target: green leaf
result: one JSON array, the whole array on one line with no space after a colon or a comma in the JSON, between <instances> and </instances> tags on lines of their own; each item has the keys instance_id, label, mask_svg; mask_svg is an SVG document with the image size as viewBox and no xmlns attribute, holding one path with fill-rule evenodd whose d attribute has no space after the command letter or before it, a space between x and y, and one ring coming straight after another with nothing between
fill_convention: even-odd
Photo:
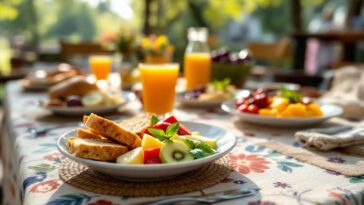
<instances>
[{"instance_id":1,"label":"green leaf","mask_svg":"<svg viewBox=\"0 0 364 205\"><path fill-rule=\"evenodd\" d=\"M216 152L216 150L214 149L206 143L201 141L197 144L197 148L203 150L205 153L212 154Z\"/></svg>"},{"instance_id":2,"label":"green leaf","mask_svg":"<svg viewBox=\"0 0 364 205\"><path fill-rule=\"evenodd\" d=\"M189 139L184 139L185 144L191 149L195 149L196 147L193 141Z\"/></svg>"},{"instance_id":3,"label":"green leaf","mask_svg":"<svg viewBox=\"0 0 364 205\"><path fill-rule=\"evenodd\" d=\"M302 94L298 92L286 89L285 87L281 87L280 92L282 97L288 98L291 102L297 102L302 98Z\"/></svg>"},{"instance_id":4,"label":"green leaf","mask_svg":"<svg viewBox=\"0 0 364 205\"><path fill-rule=\"evenodd\" d=\"M163 142L172 142L172 141L166 134L163 130L154 128L148 128L148 131L156 138Z\"/></svg>"},{"instance_id":5,"label":"green leaf","mask_svg":"<svg viewBox=\"0 0 364 205\"><path fill-rule=\"evenodd\" d=\"M230 79L226 78L224 80L218 81L217 80L212 83L214 88L221 90L225 90L228 85L230 85L231 81Z\"/></svg>"},{"instance_id":6,"label":"green leaf","mask_svg":"<svg viewBox=\"0 0 364 205\"><path fill-rule=\"evenodd\" d=\"M148 130L153 136L158 138L165 137L166 134L165 133L163 130L154 128L148 128Z\"/></svg>"},{"instance_id":7,"label":"green leaf","mask_svg":"<svg viewBox=\"0 0 364 205\"><path fill-rule=\"evenodd\" d=\"M211 155L215 153L217 151L207 144L201 141L186 139L184 141L187 146L191 149L190 152L194 157L196 159L197 159Z\"/></svg>"},{"instance_id":8,"label":"green leaf","mask_svg":"<svg viewBox=\"0 0 364 205\"><path fill-rule=\"evenodd\" d=\"M154 115L152 115L151 120L151 124L154 125L158 123L159 121L159 119Z\"/></svg>"},{"instance_id":9,"label":"green leaf","mask_svg":"<svg viewBox=\"0 0 364 205\"><path fill-rule=\"evenodd\" d=\"M166 135L170 137L174 136L176 133L177 135L177 133L179 129L179 123L177 122L175 123L174 123L168 126L166 130Z\"/></svg>"},{"instance_id":10,"label":"green leaf","mask_svg":"<svg viewBox=\"0 0 364 205\"><path fill-rule=\"evenodd\" d=\"M203 158L208 155L205 154L207 153L205 153L200 149L193 149L189 151L190 153L194 158L194 159L198 159Z\"/></svg>"}]
</instances>

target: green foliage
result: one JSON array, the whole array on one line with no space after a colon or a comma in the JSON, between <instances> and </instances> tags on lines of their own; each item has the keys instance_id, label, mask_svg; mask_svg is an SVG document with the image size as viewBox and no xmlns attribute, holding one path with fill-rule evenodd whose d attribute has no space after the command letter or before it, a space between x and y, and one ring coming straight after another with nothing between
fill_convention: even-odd
<instances>
[{"instance_id":1,"label":"green foliage","mask_svg":"<svg viewBox=\"0 0 364 205\"><path fill-rule=\"evenodd\" d=\"M287 88L283 87L281 87L280 91L280 95L283 97L287 98L291 101L289 102L295 103L299 101L302 97L302 94L296 91L288 90Z\"/></svg>"},{"instance_id":2,"label":"green foliage","mask_svg":"<svg viewBox=\"0 0 364 205\"><path fill-rule=\"evenodd\" d=\"M196 140L192 140L185 138L187 139L184 139L185 144L190 148L190 150L189 152L193 155L194 159L197 159L205 157L213 154L216 153L216 150L214 149L206 143L202 141Z\"/></svg>"},{"instance_id":3,"label":"green foliage","mask_svg":"<svg viewBox=\"0 0 364 205\"><path fill-rule=\"evenodd\" d=\"M151 120L151 124L154 125L158 123L159 121L158 117L157 117L154 115L152 115Z\"/></svg>"},{"instance_id":4,"label":"green foliage","mask_svg":"<svg viewBox=\"0 0 364 205\"><path fill-rule=\"evenodd\" d=\"M12 20L17 18L18 14L18 10L16 9L16 5L20 4L23 1L21 0L2 0L0 3L0 20Z\"/></svg>"},{"instance_id":5,"label":"green foliage","mask_svg":"<svg viewBox=\"0 0 364 205\"><path fill-rule=\"evenodd\" d=\"M166 132L165 132L161 129L152 128L148 128L148 131L156 138L163 142L172 142L171 137L175 136L177 133L179 129L179 123L177 122L172 124L167 127Z\"/></svg>"}]
</instances>

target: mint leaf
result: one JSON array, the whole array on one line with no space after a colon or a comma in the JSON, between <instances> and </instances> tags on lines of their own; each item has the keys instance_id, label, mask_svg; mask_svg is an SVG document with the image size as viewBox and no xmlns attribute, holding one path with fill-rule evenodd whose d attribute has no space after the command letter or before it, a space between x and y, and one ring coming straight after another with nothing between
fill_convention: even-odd
<instances>
[{"instance_id":1,"label":"mint leaf","mask_svg":"<svg viewBox=\"0 0 364 205\"><path fill-rule=\"evenodd\" d=\"M185 144L191 149L195 149L196 148L195 144L192 140L188 139L184 139Z\"/></svg>"},{"instance_id":2,"label":"mint leaf","mask_svg":"<svg viewBox=\"0 0 364 205\"><path fill-rule=\"evenodd\" d=\"M194 158L194 159L198 159L203 158L207 155L200 149L193 149L189 151L190 153Z\"/></svg>"},{"instance_id":3,"label":"mint leaf","mask_svg":"<svg viewBox=\"0 0 364 205\"><path fill-rule=\"evenodd\" d=\"M198 140L194 140L186 139L184 141L187 146L191 149L190 152L194 157L196 159L202 158L213 154L216 153L216 150L212 148L207 144L204 142Z\"/></svg>"},{"instance_id":4,"label":"mint leaf","mask_svg":"<svg viewBox=\"0 0 364 205\"><path fill-rule=\"evenodd\" d=\"M174 123L168 126L166 130L166 135L170 137L173 137L176 133L177 135L177 133L179 129L179 123L177 122L175 123Z\"/></svg>"},{"instance_id":5,"label":"mint leaf","mask_svg":"<svg viewBox=\"0 0 364 205\"><path fill-rule=\"evenodd\" d=\"M231 81L230 79L226 78L223 80L219 81L215 81L212 83L214 88L221 90L225 90L228 85L230 85Z\"/></svg>"},{"instance_id":6,"label":"mint leaf","mask_svg":"<svg viewBox=\"0 0 364 205\"><path fill-rule=\"evenodd\" d=\"M165 137L165 135L166 135L164 131L159 129L153 128L148 128L148 130L154 137L161 138Z\"/></svg>"},{"instance_id":7,"label":"mint leaf","mask_svg":"<svg viewBox=\"0 0 364 205\"><path fill-rule=\"evenodd\" d=\"M201 149L202 151L208 154L212 154L216 152L216 150L214 149L206 143L201 141L197 144L197 148L196 146L197 149Z\"/></svg>"},{"instance_id":8,"label":"mint leaf","mask_svg":"<svg viewBox=\"0 0 364 205\"><path fill-rule=\"evenodd\" d=\"M281 96L289 99L291 103L292 102L297 102L302 98L302 94L298 92L290 90L284 87L281 87L280 92Z\"/></svg>"},{"instance_id":9,"label":"mint leaf","mask_svg":"<svg viewBox=\"0 0 364 205\"><path fill-rule=\"evenodd\" d=\"M167 136L165 132L163 130L154 128L148 128L148 130L154 137L163 142L172 142L172 141L169 136Z\"/></svg>"},{"instance_id":10,"label":"mint leaf","mask_svg":"<svg viewBox=\"0 0 364 205\"><path fill-rule=\"evenodd\" d=\"M159 121L159 119L154 115L152 115L151 120L151 124L154 125L158 123Z\"/></svg>"}]
</instances>

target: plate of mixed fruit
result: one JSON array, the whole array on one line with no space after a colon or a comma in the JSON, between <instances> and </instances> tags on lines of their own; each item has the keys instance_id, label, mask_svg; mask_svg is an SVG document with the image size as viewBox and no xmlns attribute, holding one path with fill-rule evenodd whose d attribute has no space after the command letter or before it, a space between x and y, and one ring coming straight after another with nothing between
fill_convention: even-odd
<instances>
[{"instance_id":1,"label":"plate of mixed fruit","mask_svg":"<svg viewBox=\"0 0 364 205\"><path fill-rule=\"evenodd\" d=\"M58 139L58 149L67 157L77 162L84 164L97 171L117 177L132 180L155 180L180 174L195 169L212 162L224 156L234 147L236 140L233 134L221 128L214 126L200 123L180 121L173 115L162 119L148 115L138 116L118 122L112 121L93 114L84 117L84 127L79 128L65 134Z\"/></svg>"},{"instance_id":2,"label":"plate of mixed fruit","mask_svg":"<svg viewBox=\"0 0 364 205\"><path fill-rule=\"evenodd\" d=\"M236 89L234 85L231 84L229 79L225 79L220 81L215 81L211 83L204 87L200 87L189 91L182 92L177 95L177 99L180 104L184 106L205 107L214 107L219 106L225 101L230 99L234 99L236 93L240 91Z\"/></svg>"},{"instance_id":3,"label":"plate of mixed fruit","mask_svg":"<svg viewBox=\"0 0 364 205\"><path fill-rule=\"evenodd\" d=\"M336 105L330 104L321 104L306 96L303 96L300 92L287 89L283 87L278 91L269 92L263 89L258 89L243 97L232 101L227 101L222 104L221 108L225 111L234 115L238 116L247 122L264 125L279 126L306 126L322 122L334 117L341 115L342 112L342 108Z\"/></svg>"}]
</instances>

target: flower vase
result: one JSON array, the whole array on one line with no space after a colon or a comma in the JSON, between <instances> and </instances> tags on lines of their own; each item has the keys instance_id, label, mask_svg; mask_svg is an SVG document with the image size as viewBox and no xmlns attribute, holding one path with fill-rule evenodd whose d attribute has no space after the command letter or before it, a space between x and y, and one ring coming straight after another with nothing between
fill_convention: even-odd
<instances>
[{"instance_id":1,"label":"flower vase","mask_svg":"<svg viewBox=\"0 0 364 205\"><path fill-rule=\"evenodd\" d=\"M147 54L145 58L145 63L150 64L160 64L169 63L171 62L171 58L172 54L168 52L166 52L164 53L159 55L155 55Z\"/></svg>"}]
</instances>

